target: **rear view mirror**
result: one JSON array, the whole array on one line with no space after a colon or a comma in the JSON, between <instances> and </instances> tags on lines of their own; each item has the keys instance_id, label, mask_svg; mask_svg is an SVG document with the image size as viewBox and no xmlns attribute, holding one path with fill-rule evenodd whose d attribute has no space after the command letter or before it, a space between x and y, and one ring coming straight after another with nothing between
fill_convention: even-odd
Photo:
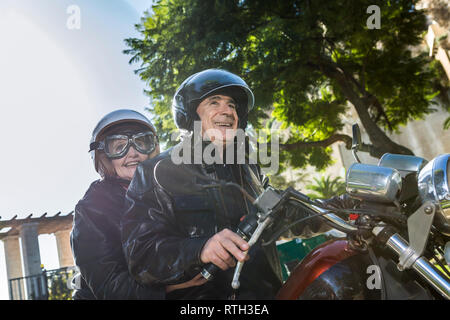
<instances>
[{"instance_id":1,"label":"rear view mirror","mask_svg":"<svg viewBox=\"0 0 450 320\"><path fill-rule=\"evenodd\" d=\"M352 152L354 159L355 157L356 162L361 163L361 162L358 156L357 155L357 151L359 151L362 145L362 141L361 136L360 129L358 125L359 124L353 124L352 129Z\"/></svg>"}]
</instances>

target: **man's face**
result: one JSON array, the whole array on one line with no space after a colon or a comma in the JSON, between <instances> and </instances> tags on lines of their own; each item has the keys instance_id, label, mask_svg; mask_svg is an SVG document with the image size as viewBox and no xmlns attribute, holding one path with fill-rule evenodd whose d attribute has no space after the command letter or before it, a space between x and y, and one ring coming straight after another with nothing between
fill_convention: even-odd
<instances>
[{"instance_id":1,"label":"man's face","mask_svg":"<svg viewBox=\"0 0 450 320\"><path fill-rule=\"evenodd\" d=\"M235 136L238 124L238 118L236 110L236 103L231 97L223 95L213 95L203 100L199 105L196 110L202 122L202 134L203 138L208 138L212 141L216 141L216 139L221 139L224 144L233 141Z\"/></svg>"}]
</instances>

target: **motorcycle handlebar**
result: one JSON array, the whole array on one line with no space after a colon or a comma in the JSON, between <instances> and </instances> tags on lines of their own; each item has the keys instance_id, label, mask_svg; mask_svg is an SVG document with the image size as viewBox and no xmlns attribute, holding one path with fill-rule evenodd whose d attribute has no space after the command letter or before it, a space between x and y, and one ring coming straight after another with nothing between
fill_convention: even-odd
<instances>
[{"instance_id":1,"label":"motorcycle handlebar","mask_svg":"<svg viewBox=\"0 0 450 320\"><path fill-rule=\"evenodd\" d=\"M250 214L243 217L237 228L236 232L240 237L246 241L252 237L254 233L258 228L259 224L258 223L258 216ZM207 280L211 280L217 272L221 270L220 268L212 263L208 263L202 268L201 275ZM248 245L251 245L250 241Z\"/></svg>"},{"instance_id":2,"label":"motorcycle handlebar","mask_svg":"<svg viewBox=\"0 0 450 320\"><path fill-rule=\"evenodd\" d=\"M220 268L214 264L212 263L207 263L209 264L205 265L201 272L201 275L207 280L211 280L214 276L216 273L220 271Z\"/></svg>"},{"instance_id":3,"label":"motorcycle handlebar","mask_svg":"<svg viewBox=\"0 0 450 320\"><path fill-rule=\"evenodd\" d=\"M339 217L331 212L313 204L308 197L292 188L288 188L278 200L278 204L285 200L293 200L304 206L318 216L322 216L330 222L335 228L348 233L354 232L358 230L357 228L349 224ZM255 238L258 238L262 232L269 223L268 222L272 219L268 216L259 223L256 221L258 220L256 216L246 216L244 220L239 225L236 232L238 234L246 241L250 238L249 245ZM217 272L221 269L212 263L207 263L201 271L202 276L207 280L211 280ZM239 262L235 274L235 279L239 278L240 271L238 267L242 267ZM271 206L272 210L275 206ZM253 232L258 229L258 232ZM235 283L239 283L236 280Z\"/></svg>"},{"instance_id":4,"label":"motorcycle handlebar","mask_svg":"<svg viewBox=\"0 0 450 320\"><path fill-rule=\"evenodd\" d=\"M320 208L320 207L313 204L309 201L305 201L297 198L298 197L291 197L290 200L293 200L298 202L317 214L320 215L326 219L334 225L338 229L344 232L351 233L357 231L359 230L354 226L348 223L344 220L342 219L338 216L326 209Z\"/></svg>"},{"instance_id":5,"label":"motorcycle handlebar","mask_svg":"<svg viewBox=\"0 0 450 320\"><path fill-rule=\"evenodd\" d=\"M448 278L444 275L438 270L424 257L420 255L414 262L410 267L416 272L433 287L446 299L450 300L450 284ZM393 233L388 239L385 244L389 248L398 255L401 256L410 249L408 242L402 238L399 234ZM373 229L373 234L377 236L386 228L382 226ZM399 265L399 269L402 270L402 269Z\"/></svg>"}]
</instances>

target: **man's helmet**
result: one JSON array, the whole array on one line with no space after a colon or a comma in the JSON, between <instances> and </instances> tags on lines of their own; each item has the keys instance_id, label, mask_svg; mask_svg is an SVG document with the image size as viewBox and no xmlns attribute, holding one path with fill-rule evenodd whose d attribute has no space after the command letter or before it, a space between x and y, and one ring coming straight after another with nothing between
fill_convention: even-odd
<instances>
[{"instance_id":1,"label":"man's helmet","mask_svg":"<svg viewBox=\"0 0 450 320\"><path fill-rule=\"evenodd\" d=\"M237 105L237 114L239 118L239 128L245 129L247 125L248 112L254 107L254 96L251 90L242 78L225 70L217 69L207 69L191 76L184 81L177 90L173 98L172 109L175 123L179 129L184 129L189 131L193 131L193 122L200 119L196 111L197 107L202 100L213 94L220 94L227 95L233 98Z\"/></svg>"},{"instance_id":2,"label":"man's helmet","mask_svg":"<svg viewBox=\"0 0 450 320\"><path fill-rule=\"evenodd\" d=\"M102 118L98 123L93 131L91 140L89 153L90 152L95 166L95 170L100 173L98 163L98 157L96 157L97 147L98 143L102 136L105 131L113 126L123 123L134 123L142 125L150 129L156 135L156 130L151 122L145 116L138 112L133 110L127 109L120 109L109 113Z\"/></svg>"}]
</instances>

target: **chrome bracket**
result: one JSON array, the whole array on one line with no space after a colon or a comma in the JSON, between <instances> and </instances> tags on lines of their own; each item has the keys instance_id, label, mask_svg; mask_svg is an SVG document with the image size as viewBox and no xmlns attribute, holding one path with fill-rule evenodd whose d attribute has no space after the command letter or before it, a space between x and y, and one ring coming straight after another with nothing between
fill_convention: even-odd
<instances>
[{"instance_id":1,"label":"chrome bracket","mask_svg":"<svg viewBox=\"0 0 450 320\"><path fill-rule=\"evenodd\" d=\"M435 205L432 201L427 201L415 212L409 217L407 221L409 241L409 247L399 256L399 262L397 266L400 271L410 268L414 263L423 253L427 242L435 212Z\"/></svg>"}]
</instances>

